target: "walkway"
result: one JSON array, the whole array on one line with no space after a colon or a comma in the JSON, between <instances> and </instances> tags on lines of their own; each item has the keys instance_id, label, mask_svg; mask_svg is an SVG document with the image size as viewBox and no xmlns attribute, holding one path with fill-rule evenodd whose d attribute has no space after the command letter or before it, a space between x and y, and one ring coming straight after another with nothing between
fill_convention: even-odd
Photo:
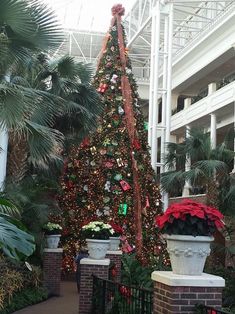
<instances>
[{"instance_id":1,"label":"walkway","mask_svg":"<svg viewBox=\"0 0 235 314\"><path fill-rule=\"evenodd\" d=\"M75 282L68 281L66 282L62 281L61 284L61 296L59 297L53 297L48 299L48 300L32 306L30 306L24 309L14 312L14 314L78 314L78 296L76 284Z\"/></svg>"}]
</instances>

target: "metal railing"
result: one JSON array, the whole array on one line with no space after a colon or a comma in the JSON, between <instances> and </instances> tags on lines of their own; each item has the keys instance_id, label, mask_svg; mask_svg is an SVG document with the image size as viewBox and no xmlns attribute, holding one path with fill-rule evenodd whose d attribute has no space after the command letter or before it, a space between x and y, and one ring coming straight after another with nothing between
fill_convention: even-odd
<instances>
[{"instance_id":1,"label":"metal railing","mask_svg":"<svg viewBox=\"0 0 235 314\"><path fill-rule=\"evenodd\" d=\"M114 282L110 280L106 280L93 276L93 285L92 308L91 314L152 314L153 310L153 291L149 289L139 288L125 285L125 284Z\"/></svg>"},{"instance_id":2,"label":"metal railing","mask_svg":"<svg viewBox=\"0 0 235 314\"><path fill-rule=\"evenodd\" d=\"M197 314L226 314L229 313L221 310L215 309L214 308L202 305L198 305L200 306L197 306L197 308L195 312Z\"/></svg>"}]
</instances>

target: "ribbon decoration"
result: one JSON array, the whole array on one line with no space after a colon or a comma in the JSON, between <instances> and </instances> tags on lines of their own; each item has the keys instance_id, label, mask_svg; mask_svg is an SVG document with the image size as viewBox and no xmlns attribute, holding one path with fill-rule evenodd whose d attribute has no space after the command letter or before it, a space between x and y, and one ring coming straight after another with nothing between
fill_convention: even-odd
<instances>
[{"instance_id":1,"label":"ribbon decoration","mask_svg":"<svg viewBox=\"0 0 235 314\"><path fill-rule=\"evenodd\" d=\"M137 256L141 257L143 244L142 225L142 218L141 199L139 182L138 173L137 163L132 152L134 148L135 139L138 138L137 130L135 128L135 121L134 114L132 106L133 101L132 97L132 93L130 85L128 78L125 74L126 73L127 57L126 51L124 45L123 31L121 24L121 17L124 13L124 8L120 4L113 6L112 11L114 16L111 22L111 27L113 26L116 19L117 25L118 38L119 44L120 58L122 66L122 71L123 73L121 79L122 94L123 98L125 115L125 122L131 144L131 155L133 176L134 188L133 186L134 202L135 217L136 229L136 250Z\"/></svg>"}]
</instances>

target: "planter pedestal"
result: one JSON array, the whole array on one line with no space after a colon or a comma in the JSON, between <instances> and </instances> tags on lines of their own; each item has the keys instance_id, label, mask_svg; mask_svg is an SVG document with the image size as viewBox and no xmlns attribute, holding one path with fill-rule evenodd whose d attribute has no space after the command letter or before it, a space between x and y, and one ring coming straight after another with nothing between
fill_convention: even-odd
<instances>
[{"instance_id":1,"label":"planter pedestal","mask_svg":"<svg viewBox=\"0 0 235 314\"><path fill-rule=\"evenodd\" d=\"M225 285L224 278L204 273L199 276L195 276L177 275L172 272L162 271L156 271L152 273L152 280L154 281L153 314L165 313L172 314L180 313L189 314L195 314L195 304L201 304L218 309L221 309L222 303L222 290Z\"/></svg>"}]
</instances>

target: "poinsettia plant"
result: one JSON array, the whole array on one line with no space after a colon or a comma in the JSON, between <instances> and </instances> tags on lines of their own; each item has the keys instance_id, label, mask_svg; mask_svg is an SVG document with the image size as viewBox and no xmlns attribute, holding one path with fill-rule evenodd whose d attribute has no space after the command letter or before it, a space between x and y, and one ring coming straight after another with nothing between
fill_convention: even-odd
<instances>
[{"instance_id":1,"label":"poinsettia plant","mask_svg":"<svg viewBox=\"0 0 235 314\"><path fill-rule=\"evenodd\" d=\"M161 215L156 217L156 223L162 233L170 235L172 234L177 235L207 236L211 236L217 229L221 229L224 227L223 216L220 211L215 208L187 199L179 203L175 203L171 204L165 212Z\"/></svg>"},{"instance_id":2,"label":"poinsettia plant","mask_svg":"<svg viewBox=\"0 0 235 314\"><path fill-rule=\"evenodd\" d=\"M109 222L109 223L114 231L114 235L113 233L112 237L118 237L122 235L123 233L123 229L120 225L116 224L113 222Z\"/></svg>"},{"instance_id":3,"label":"poinsettia plant","mask_svg":"<svg viewBox=\"0 0 235 314\"><path fill-rule=\"evenodd\" d=\"M105 223L98 221L93 221L87 224L82 227L82 234L84 238L91 239L99 239L106 240L115 233L114 232L114 231L110 224Z\"/></svg>"}]
</instances>

